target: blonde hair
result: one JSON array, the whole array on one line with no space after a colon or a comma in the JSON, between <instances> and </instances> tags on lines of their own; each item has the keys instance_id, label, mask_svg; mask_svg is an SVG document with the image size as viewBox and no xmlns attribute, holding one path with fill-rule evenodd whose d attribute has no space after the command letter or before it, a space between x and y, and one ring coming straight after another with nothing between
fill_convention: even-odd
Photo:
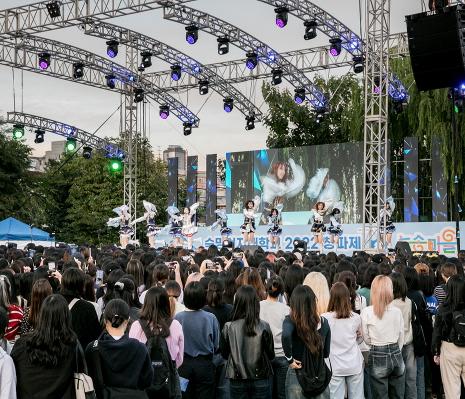
<instances>
[{"instance_id":1,"label":"blonde hair","mask_svg":"<svg viewBox=\"0 0 465 399\"><path fill-rule=\"evenodd\" d=\"M430 269L428 265L424 263L419 263L415 265L414 268L419 275L426 274L424 275L429 275L430 273Z\"/></svg>"},{"instance_id":2,"label":"blonde hair","mask_svg":"<svg viewBox=\"0 0 465 399\"><path fill-rule=\"evenodd\" d=\"M317 301L317 308L318 316L326 312L328 307L330 297L330 293L327 280L323 274L319 272L310 272L305 278L303 285L310 287L315 294Z\"/></svg>"},{"instance_id":3,"label":"blonde hair","mask_svg":"<svg viewBox=\"0 0 465 399\"><path fill-rule=\"evenodd\" d=\"M381 275L377 275L373 281L371 287L371 294L370 298L374 313L381 320L385 311L389 304L393 301L394 297L393 292L393 287L392 280L387 276Z\"/></svg>"}]
</instances>

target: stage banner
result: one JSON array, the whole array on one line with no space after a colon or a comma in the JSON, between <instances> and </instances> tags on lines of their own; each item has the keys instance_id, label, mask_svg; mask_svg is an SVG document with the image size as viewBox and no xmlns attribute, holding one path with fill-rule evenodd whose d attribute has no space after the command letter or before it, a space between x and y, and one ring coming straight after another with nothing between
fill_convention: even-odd
<instances>
[{"instance_id":1,"label":"stage banner","mask_svg":"<svg viewBox=\"0 0 465 399\"><path fill-rule=\"evenodd\" d=\"M432 159L431 163L432 171L432 218L433 222L437 222L446 221L448 217L448 207L447 184L447 180L444 173L444 167L441 155L441 139L437 136L433 136L432 141Z\"/></svg>"},{"instance_id":2,"label":"stage banner","mask_svg":"<svg viewBox=\"0 0 465 399\"><path fill-rule=\"evenodd\" d=\"M217 154L208 154L206 158L206 220L206 224L209 225L213 224L216 220L216 216L215 211L217 208Z\"/></svg>"},{"instance_id":3,"label":"stage banner","mask_svg":"<svg viewBox=\"0 0 465 399\"><path fill-rule=\"evenodd\" d=\"M168 206L178 206L178 157L168 158Z\"/></svg>"},{"instance_id":4,"label":"stage banner","mask_svg":"<svg viewBox=\"0 0 465 399\"><path fill-rule=\"evenodd\" d=\"M404 157L404 222L419 222L419 213L418 176L418 167L419 163L418 150L418 139L415 137L406 137L404 140L404 147L403 151Z\"/></svg>"},{"instance_id":5,"label":"stage banner","mask_svg":"<svg viewBox=\"0 0 465 399\"><path fill-rule=\"evenodd\" d=\"M197 185L198 163L198 156L187 156L187 167L186 186L187 190L186 201L186 207L190 207L192 205L197 202Z\"/></svg>"}]
</instances>

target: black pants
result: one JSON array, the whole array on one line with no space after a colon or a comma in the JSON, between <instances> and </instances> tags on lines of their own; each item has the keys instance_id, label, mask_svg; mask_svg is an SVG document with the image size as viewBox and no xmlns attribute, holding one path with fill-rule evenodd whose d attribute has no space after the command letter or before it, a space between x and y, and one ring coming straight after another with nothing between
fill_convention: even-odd
<instances>
[{"instance_id":1,"label":"black pants","mask_svg":"<svg viewBox=\"0 0 465 399\"><path fill-rule=\"evenodd\" d=\"M192 357L185 354L183 364L178 370L180 376L189 380L189 383L186 391L182 395L183 399L210 399L214 398L215 392L215 368L211 356L204 356Z\"/></svg>"}]
</instances>

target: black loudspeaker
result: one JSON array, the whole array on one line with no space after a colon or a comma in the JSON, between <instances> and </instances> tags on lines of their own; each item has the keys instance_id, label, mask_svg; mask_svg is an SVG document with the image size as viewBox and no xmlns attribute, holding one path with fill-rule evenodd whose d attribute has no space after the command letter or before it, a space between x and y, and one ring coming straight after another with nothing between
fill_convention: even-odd
<instances>
[{"instance_id":1,"label":"black loudspeaker","mask_svg":"<svg viewBox=\"0 0 465 399\"><path fill-rule=\"evenodd\" d=\"M294 240L293 245L294 245L294 249L293 252L297 252L296 251L303 253L301 254L305 254L307 251L307 242L303 240Z\"/></svg>"},{"instance_id":2,"label":"black loudspeaker","mask_svg":"<svg viewBox=\"0 0 465 399\"><path fill-rule=\"evenodd\" d=\"M409 49L413 73L418 89L424 91L442 88L451 88L458 87L465 82L465 69L464 38L463 29L465 25L465 4L440 9L433 13L427 12L406 16Z\"/></svg>"},{"instance_id":3,"label":"black loudspeaker","mask_svg":"<svg viewBox=\"0 0 465 399\"><path fill-rule=\"evenodd\" d=\"M251 255L254 255L256 250L260 247L257 245L243 245L242 244L241 249L243 252L248 251L250 251Z\"/></svg>"},{"instance_id":4,"label":"black loudspeaker","mask_svg":"<svg viewBox=\"0 0 465 399\"><path fill-rule=\"evenodd\" d=\"M412 255L412 251L409 243L405 241L398 241L396 244L395 249L396 253L398 256L409 257Z\"/></svg>"}]
</instances>

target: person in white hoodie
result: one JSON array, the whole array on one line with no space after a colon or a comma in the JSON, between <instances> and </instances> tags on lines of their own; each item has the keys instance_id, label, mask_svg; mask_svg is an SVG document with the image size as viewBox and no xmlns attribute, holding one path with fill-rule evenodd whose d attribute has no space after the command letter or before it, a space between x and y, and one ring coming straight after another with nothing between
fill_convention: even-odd
<instances>
[{"instance_id":1,"label":"person in white hoodie","mask_svg":"<svg viewBox=\"0 0 465 399\"><path fill-rule=\"evenodd\" d=\"M0 398L17 399L16 390L16 372L14 362L7 352L7 341L3 339L8 322L8 316L6 310L0 307Z\"/></svg>"}]
</instances>

